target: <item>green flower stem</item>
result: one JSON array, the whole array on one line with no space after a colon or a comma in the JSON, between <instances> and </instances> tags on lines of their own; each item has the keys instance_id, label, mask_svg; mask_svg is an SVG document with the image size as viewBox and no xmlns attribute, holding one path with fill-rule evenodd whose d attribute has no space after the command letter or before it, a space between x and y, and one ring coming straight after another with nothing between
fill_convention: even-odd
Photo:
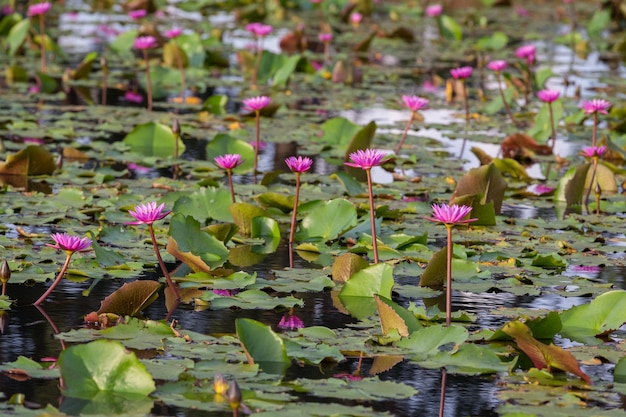
<instances>
[{"instance_id":1,"label":"green flower stem","mask_svg":"<svg viewBox=\"0 0 626 417\"><path fill-rule=\"evenodd\" d=\"M589 187L588 188L585 197L584 204L588 214L589 212L588 204L589 202L590 194L596 175L598 160L597 156L592 159L593 169Z\"/></svg>"},{"instance_id":2,"label":"green flower stem","mask_svg":"<svg viewBox=\"0 0 626 417\"><path fill-rule=\"evenodd\" d=\"M509 118L512 123L515 123L509 106L507 101L506 100L503 89L501 83L501 78L500 71L495 71L498 84L499 92L506 112Z\"/></svg>"},{"instance_id":3,"label":"green flower stem","mask_svg":"<svg viewBox=\"0 0 626 417\"><path fill-rule=\"evenodd\" d=\"M148 53L147 49L143 49L144 59L145 60L146 78L147 99L148 103L148 111L152 111L152 100L153 102L152 94L152 90L150 73Z\"/></svg>"},{"instance_id":4,"label":"green flower stem","mask_svg":"<svg viewBox=\"0 0 626 417\"><path fill-rule=\"evenodd\" d=\"M230 192L231 193L232 203L236 203L235 195L232 177L232 170L230 169L226 169L228 180Z\"/></svg>"},{"instance_id":5,"label":"green flower stem","mask_svg":"<svg viewBox=\"0 0 626 417\"><path fill-rule=\"evenodd\" d=\"M376 232L375 215L375 209L373 197L372 181L371 176L371 169L365 169L367 177L369 198L370 212L370 216L372 241L374 258L374 263L379 263L379 259L378 252Z\"/></svg>"},{"instance_id":6,"label":"green flower stem","mask_svg":"<svg viewBox=\"0 0 626 417\"><path fill-rule=\"evenodd\" d=\"M551 135L552 141L551 146L551 150L554 151L555 144L556 140L556 133L555 128L553 115L552 102L548 102L550 119L551 131Z\"/></svg>"},{"instance_id":7,"label":"green flower stem","mask_svg":"<svg viewBox=\"0 0 626 417\"><path fill-rule=\"evenodd\" d=\"M65 274L70 263L71 258L73 253L72 251L66 251L67 256L64 264L61 269L61 270L50 287L48 289L34 304L34 306L39 306L50 294L60 282Z\"/></svg>"},{"instance_id":8,"label":"green flower stem","mask_svg":"<svg viewBox=\"0 0 626 417\"><path fill-rule=\"evenodd\" d=\"M155 235L153 226L152 224L148 224L149 231L153 245L158 261L158 262L165 277L168 285L174 293L176 300L180 300L180 296L177 288L171 278L162 258L160 254Z\"/></svg>"},{"instance_id":9,"label":"green flower stem","mask_svg":"<svg viewBox=\"0 0 626 417\"><path fill-rule=\"evenodd\" d=\"M451 323L451 310L452 304L451 300L452 296L452 253L453 249L452 240L452 230L453 224L449 224L445 224L447 231L447 250L446 257L447 255L446 264L446 326L449 326Z\"/></svg>"},{"instance_id":10,"label":"green flower stem","mask_svg":"<svg viewBox=\"0 0 626 417\"><path fill-rule=\"evenodd\" d=\"M395 149L395 153L398 154L402 147L407 135L409 129L413 121L415 116L415 112L412 111L409 120L408 120L406 125L402 136L398 144Z\"/></svg>"},{"instance_id":11,"label":"green flower stem","mask_svg":"<svg viewBox=\"0 0 626 417\"><path fill-rule=\"evenodd\" d=\"M292 212L291 222L291 226L289 238L289 243L290 247L293 244L295 232L297 215L297 211L299 200L299 195L301 182L300 178L301 172L295 172L296 182L295 193L294 204Z\"/></svg>"},{"instance_id":12,"label":"green flower stem","mask_svg":"<svg viewBox=\"0 0 626 417\"><path fill-rule=\"evenodd\" d=\"M46 57L45 32L44 21L44 15L43 13L39 15L40 38L41 58L41 72L45 74L47 70Z\"/></svg>"}]
</instances>

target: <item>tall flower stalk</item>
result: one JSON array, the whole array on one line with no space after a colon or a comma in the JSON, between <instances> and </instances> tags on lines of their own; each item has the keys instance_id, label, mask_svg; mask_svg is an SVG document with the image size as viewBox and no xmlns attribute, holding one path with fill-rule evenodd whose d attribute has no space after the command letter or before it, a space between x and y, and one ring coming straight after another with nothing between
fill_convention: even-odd
<instances>
[{"instance_id":1,"label":"tall flower stalk","mask_svg":"<svg viewBox=\"0 0 626 417\"><path fill-rule=\"evenodd\" d=\"M596 147L595 145L590 147L586 147L581 151L581 155L587 158L591 159L592 167L592 173L588 189L587 189L584 202L587 212L589 212L588 206L590 195L591 190L594 186L594 182L596 178L597 168L599 158L607 152L607 146L602 146ZM596 211L599 211L599 203L597 209Z\"/></svg>"},{"instance_id":2,"label":"tall flower stalk","mask_svg":"<svg viewBox=\"0 0 626 417\"><path fill-rule=\"evenodd\" d=\"M173 292L177 300L180 300L178 289L172 280L161 256L154 231L153 223L164 218L172 212L164 210L165 204L161 204L157 206L157 202L151 202L146 204L137 205L134 211L130 209L129 214L137 220L135 221L125 223L128 225L135 225L144 224L148 226L148 228L155 253L160 267L166 279L168 285Z\"/></svg>"},{"instance_id":3,"label":"tall flower stalk","mask_svg":"<svg viewBox=\"0 0 626 417\"><path fill-rule=\"evenodd\" d=\"M525 102L527 106L530 101L530 95L532 91L532 79L534 78L533 69L536 57L536 49L534 45L525 45L520 47L516 51L516 57L526 60L526 70L524 75L525 79Z\"/></svg>"},{"instance_id":4,"label":"tall flower stalk","mask_svg":"<svg viewBox=\"0 0 626 417\"><path fill-rule=\"evenodd\" d=\"M185 103L186 89L186 80L182 55L180 47L176 40L182 33L182 29L178 28L173 28L166 31L165 36L171 40L173 44L175 51L176 60L180 75L181 81L181 96L182 103Z\"/></svg>"},{"instance_id":5,"label":"tall flower stalk","mask_svg":"<svg viewBox=\"0 0 626 417\"><path fill-rule=\"evenodd\" d=\"M33 4L28 7L28 16L33 17L38 16L40 37L39 36L39 40L41 55L41 72L44 73L47 71L46 56L46 42L45 25L44 18L47 11L52 7L50 2L44 2L40 3Z\"/></svg>"},{"instance_id":6,"label":"tall flower stalk","mask_svg":"<svg viewBox=\"0 0 626 417\"><path fill-rule=\"evenodd\" d=\"M597 141L597 128L599 120L598 119L598 114L608 114L608 110L611 106L611 103L606 100L602 99L591 99L593 100L584 101L581 106L584 110L586 114L593 114L593 119L592 142L591 146L595 148Z\"/></svg>"},{"instance_id":7,"label":"tall flower stalk","mask_svg":"<svg viewBox=\"0 0 626 417\"><path fill-rule=\"evenodd\" d=\"M290 233L288 242L290 246L293 244L295 233L297 217L297 210L299 203L299 197L301 182L301 174L307 171L311 168L313 162L311 158L305 157L298 157L292 156L285 159L285 162L288 167L295 175L296 180L294 204L292 212Z\"/></svg>"},{"instance_id":8,"label":"tall flower stalk","mask_svg":"<svg viewBox=\"0 0 626 417\"><path fill-rule=\"evenodd\" d=\"M366 172L368 188L370 211L370 216L372 240L374 259L374 263L378 263L379 261L376 232L375 213L371 173L372 167L381 165L386 155L383 151L374 149L366 149L364 150L358 150L349 155L350 162L344 162L345 165L362 169Z\"/></svg>"},{"instance_id":9,"label":"tall flower stalk","mask_svg":"<svg viewBox=\"0 0 626 417\"><path fill-rule=\"evenodd\" d=\"M273 29L272 26L263 24L257 22L246 25L246 30L252 33L255 38L256 42L256 56L251 81L251 87L256 88L257 81L258 75L258 70L259 70L263 52L263 42L265 37L271 33Z\"/></svg>"},{"instance_id":10,"label":"tall flower stalk","mask_svg":"<svg viewBox=\"0 0 626 417\"><path fill-rule=\"evenodd\" d=\"M449 326L451 322L451 311L452 305L451 301L452 291L452 255L453 251L452 230L454 226L458 224L469 223L478 220L477 218L465 219L472 211L472 207L463 205L433 204L432 207L433 213L433 217L426 217L427 220L437 223L442 223L446 227L447 233L446 272L446 326Z\"/></svg>"},{"instance_id":11,"label":"tall flower stalk","mask_svg":"<svg viewBox=\"0 0 626 417\"><path fill-rule=\"evenodd\" d=\"M88 237L81 238L77 236L68 235L67 233L55 233L50 235L55 242L55 245L48 244L46 245L55 249L62 250L66 252L66 258L61 270L52 284L48 289L34 304L35 306L39 306L52 292L60 282L68 269L72 256L76 252L84 252L90 250L92 242Z\"/></svg>"},{"instance_id":12,"label":"tall flower stalk","mask_svg":"<svg viewBox=\"0 0 626 417\"><path fill-rule=\"evenodd\" d=\"M559 91L549 89L540 90L537 94L538 98L545 103L547 103L549 108L549 112L551 129L551 148L553 152L556 141L556 132L553 114L553 110L552 103L558 99L560 95Z\"/></svg>"},{"instance_id":13,"label":"tall flower stalk","mask_svg":"<svg viewBox=\"0 0 626 417\"><path fill-rule=\"evenodd\" d=\"M470 120L469 106L467 90L466 79L471 76L473 71L472 67L468 66L464 66L450 70L451 74L455 80L459 80L461 83L465 109L466 124L469 124Z\"/></svg>"},{"instance_id":14,"label":"tall flower stalk","mask_svg":"<svg viewBox=\"0 0 626 417\"><path fill-rule=\"evenodd\" d=\"M409 129L416 116L418 111L424 108L428 105L429 101L426 99L413 95L403 95L402 99L404 102L405 106L411 110L411 115L406 125L401 138L398 144L395 149L395 153L398 154L400 151L406 138Z\"/></svg>"},{"instance_id":15,"label":"tall flower stalk","mask_svg":"<svg viewBox=\"0 0 626 417\"><path fill-rule=\"evenodd\" d=\"M148 106L148 110L151 111L153 102L149 60L148 54L148 50L157 46L157 41L155 37L151 36L140 36L135 39L134 44L135 48L143 51L143 55L145 63L146 81L146 85Z\"/></svg>"},{"instance_id":16,"label":"tall flower stalk","mask_svg":"<svg viewBox=\"0 0 626 417\"><path fill-rule=\"evenodd\" d=\"M332 40L332 33L320 33L318 36L319 41L323 43L324 49L325 64L328 65L330 62L330 44Z\"/></svg>"},{"instance_id":17,"label":"tall flower stalk","mask_svg":"<svg viewBox=\"0 0 626 417\"><path fill-rule=\"evenodd\" d=\"M256 127L255 136L255 152L253 170L253 176L256 183L256 177L258 165L258 156L260 145L260 111L268 105L271 101L270 97L264 96L259 96L251 98L242 100L246 111L255 111L255 129Z\"/></svg>"},{"instance_id":18,"label":"tall flower stalk","mask_svg":"<svg viewBox=\"0 0 626 417\"><path fill-rule=\"evenodd\" d=\"M512 123L514 123L513 116L508 103L506 99L502 85L501 78L501 73L507 66L507 62L503 60L496 60L488 63L487 68L494 71L497 80L499 93L503 103L507 115Z\"/></svg>"},{"instance_id":19,"label":"tall flower stalk","mask_svg":"<svg viewBox=\"0 0 626 417\"><path fill-rule=\"evenodd\" d=\"M233 183L232 177L232 173L233 169L242 164L244 161L239 154L226 154L214 158L215 164L219 167L225 170L227 174L228 182L231 195L232 203L236 202Z\"/></svg>"}]
</instances>

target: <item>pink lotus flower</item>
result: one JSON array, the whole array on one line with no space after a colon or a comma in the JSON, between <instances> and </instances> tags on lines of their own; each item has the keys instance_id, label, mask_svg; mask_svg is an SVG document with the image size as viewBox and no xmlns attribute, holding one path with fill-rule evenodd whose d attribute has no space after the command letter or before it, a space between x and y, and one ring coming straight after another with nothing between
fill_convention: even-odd
<instances>
[{"instance_id":1,"label":"pink lotus flower","mask_svg":"<svg viewBox=\"0 0 626 417\"><path fill-rule=\"evenodd\" d=\"M363 17L364 16L360 13L356 12L350 14L350 20L352 24L357 25L362 21Z\"/></svg>"},{"instance_id":2,"label":"pink lotus flower","mask_svg":"<svg viewBox=\"0 0 626 417\"><path fill-rule=\"evenodd\" d=\"M494 60L496 61L492 61L487 64L487 68L493 71L500 71L504 70L507 66L507 62L504 60Z\"/></svg>"},{"instance_id":3,"label":"pink lotus flower","mask_svg":"<svg viewBox=\"0 0 626 417\"><path fill-rule=\"evenodd\" d=\"M262 23L254 22L256 23L251 23L246 25L245 29L249 32L258 37L264 37L271 33L273 29L272 26L263 24Z\"/></svg>"},{"instance_id":4,"label":"pink lotus flower","mask_svg":"<svg viewBox=\"0 0 626 417\"><path fill-rule=\"evenodd\" d=\"M63 250L70 253L78 252L82 252L90 250L92 242L88 237L81 238L77 236L68 235L67 233L54 233L49 236L55 241L56 245L49 244L45 244L48 246L56 249Z\"/></svg>"},{"instance_id":5,"label":"pink lotus flower","mask_svg":"<svg viewBox=\"0 0 626 417\"><path fill-rule=\"evenodd\" d=\"M600 157L604 154L605 154L607 150L607 146L592 146L588 147L584 147L581 152L581 155L588 158Z\"/></svg>"},{"instance_id":6,"label":"pink lotus flower","mask_svg":"<svg viewBox=\"0 0 626 417\"><path fill-rule=\"evenodd\" d=\"M529 15L529 13L527 9L521 6L516 6L514 9L515 13L520 17L528 17Z\"/></svg>"},{"instance_id":7,"label":"pink lotus flower","mask_svg":"<svg viewBox=\"0 0 626 417\"><path fill-rule=\"evenodd\" d=\"M535 185L528 186L527 191L533 194L540 196L552 193L555 189L555 188L541 184L535 184Z\"/></svg>"},{"instance_id":8,"label":"pink lotus flower","mask_svg":"<svg viewBox=\"0 0 626 417\"><path fill-rule=\"evenodd\" d=\"M413 95L403 95L402 98L407 108L409 108L412 112L416 112L428 106L429 100Z\"/></svg>"},{"instance_id":9,"label":"pink lotus flower","mask_svg":"<svg viewBox=\"0 0 626 417\"><path fill-rule=\"evenodd\" d=\"M581 106L584 110L586 114L600 113L604 114L608 114L607 110L611 107L611 103L606 100L602 99L591 99L593 100L584 101Z\"/></svg>"},{"instance_id":10,"label":"pink lotus flower","mask_svg":"<svg viewBox=\"0 0 626 417\"><path fill-rule=\"evenodd\" d=\"M304 323L300 318L295 315L286 315L282 317L278 325L279 328L287 330L295 330L300 328L304 328Z\"/></svg>"},{"instance_id":11,"label":"pink lotus flower","mask_svg":"<svg viewBox=\"0 0 626 417\"><path fill-rule=\"evenodd\" d=\"M157 46L157 41L155 37L151 36L140 36L135 39L134 44L135 49L139 49L143 50L153 48Z\"/></svg>"},{"instance_id":12,"label":"pink lotus flower","mask_svg":"<svg viewBox=\"0 0 626 417\"><path fill-rule=\"evenodd\" d=\"M140 19L146 16L147 14L147 10L143 9L139 9L137 10L133 10L128 13L129 17L136 20Z\"/></svg>"},{"instance_id":13,"label":"pink lotus flower","mask_svg":"<svg viewBox=\"0 0 626 417\"><path fill-rule=\"evenodd\" d=\"M45 14L52 6L50 2L41 2L43 3L39 3L33 4L28 7L28 11L27 13L29 17Z\"/></svg>"},{"instance_id":14,"label":"pink lotus flower","mask_svg":"<svg viewBox=\"0 0 626 417\"><path fill-rule=\"evenodd\" d=\"M231 297L237 294L237 290L235 289L231 290L225 289L213 289L212 292L217 295L219 296L226 297Z\"/></svg>"},{"instance_id":15,"label":"pink lotus flower","mask_svg":"<svg viewBox=\"0 0 626 417\"><path fill-rule=\"evenodd\" d=\"M591 265L576 265L571 267L572 270L576 272L591 273L597 273L601 271L601 269L599 266Z\"/></svg>"},{"instance_id":16,"label":"pink lotus flower","mask_svg":"<svg viewBox=\"0 0 626 417\"><path fill-rule=\"evenodd\" d=\"M258 112L265 107L271 102L271 98L267 96L258 96L252 98L244 99L243 102L246 110Z\"/></svg>"},{"instance_id":17,"label":"pink lotus flower","mask_svg":"<svg viewBox=\"0 0 626 417\"><path fill-rule=\"evenodd\" d=\"M148 167L142 166L133 162L132 162L128 164L128 169L137 173L142 174L146 174L152 171L152 169Z\"/></svg>"},{"instance_id":18,"label":"pink lotus flower","mask_svg":"<svg viewBox=\"0 0 626 417\"><path fill-rule=\"evenodd\" d=\"M290 170L295 173L302 173L307 171L311 168L313 161L311 158L298 156L299 157L291 156L284 160Z\"/></svg>"},{"instance_id":19,"label":"pink lotus flower","mask_svg":"<svg viewBox=\"0 0 626 417\"><path fill-rule=\"evenodd\" d=\"M143 102L143 97L141 94L131 90L127 90L124 95L124 99L128 102L136 103L138 104Z\"/></svg>"},{"instance_id":20,"label":"pink lotus flower","mask_svg":"<svg viewBox=\"0 0 626 417\"><path fill-rule=\"evenodd\" d=\"M456 79L464 79L468 78L472 75L473 69L472 67L468 66L464 66L462 67L461 67L450 70L451 75Z\"/></svg>"},{"instance_id":21,"label":"pink lotus flower","mask_svg":"<svg viewBox=\"0 0 626 417\"><path fill-rule=\"evenodd\" d=\"M543 89L545 90L541 90L537 93L537 97L541 100L546 103L551 103L555 101L559 98L560 94L560 92L556 90L548 89Z\"/></svg>"},{"instance_id":22,"label":"pink lotus flower","mask_svg":"<svg viewBox=\"0 0 626 417\"><path fill-rule=\"evenodd\" d=\"M151 225L156 221L165 218L172 211L164 211L165 204L163 203L158 206L156 202L155 201L145 204L137 205L134 211L130 210L129 214L134 217L136 221L125 223L128 225L137 225L142 224Z\"/></svg>"},{"instance_id":23,"label":"pink lotus flower","mask_svg":"<svg viewBox=\"0 0 626 417\"><path fill-rule=\"evenodd\" d=\"M172 39L176 38L182 34L182 29L180 28L174 28L170 29L165 32L165 36L170 39Z\"/></svg>"},{"instance_id":24,"label":"pink lotus flower","mask_svg":"<svg viewBox=\"0 0 626 417\"><path fill-rule=\"evenodd\" d=\"M434 4L436 5L431 5L426 8L425 13L427 16L432 18L440 16L442 13L442 6L439 4Z\"/></svg>"},{"instance_id":25,"label":"pink lotus flower","mask_svg":"<svg viewBox=\"0 0 626 417\"><path fill-rule=\"evenodd\" d=\"M386 155L383 151L374 149L366 149L364 150L358 150L350 154L349 157L352 162L344 162L344 165L351 166L351 167L360 168L364 170L368 170L375 166L381 165Z\"/></svg>"},{"instance_id":26,"label":"pink lotus flower","mask_svg":"<svg viewBox=\"0 0 626 417\"><path fill-rule=\"evenodd\" d=\"M214 160L217 166L223 169L227 170L231 170L242 164L245 161L242 159L240 154L226 154L224 155L215 157Z\"/></svg>"},{"instance_id":27,"label":"pink lotus flower","mask_svg":"<svg viewBox=\"0 0 626 417\"><path fill-rule=\"evenodd\" d=\"M450 205L446 204L433 204L432 206L433 213L433 217L426 217L427 220L448 225L467 223L478 220L477 218L465 219L464 218L469 215L472 210L471 206L460 205L454 204Z\"/></svg>"},{"instance_id":28,"label":"pink lotus flower","mask_svg":"<svg viewBox=\"0 0 626 417\"><path fill-rule=\"evenodd\" d=\"M519 58L526 59L527 63L527 64L531 64L535 61L536 53L536 49L534 45L525 45L518 48L517 48L516 52L516 56Z\"/></svg>"},{"instance_id":29,"label":"pink lotus flower","mask_svg":"<svg viewBox=\"0 0 626 417\"><path fill-rule=\"evenodd\" d=\"M332 34L330 33L320 33L318 36L319 41L322 42L331 42L332 38Z\"/></svg>"}]
</instances>

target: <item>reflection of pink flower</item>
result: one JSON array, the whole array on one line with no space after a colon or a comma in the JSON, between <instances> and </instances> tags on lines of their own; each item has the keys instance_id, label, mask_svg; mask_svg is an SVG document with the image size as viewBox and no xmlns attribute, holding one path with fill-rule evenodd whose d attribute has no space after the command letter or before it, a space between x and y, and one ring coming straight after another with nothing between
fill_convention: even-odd
<instances>
[{"instance_id":1,"label":"reflection of pink flower","mask_svg":"<svg viewBox=\"0 0 626 417\"><path fill-rule=\"evenodd\" d=\"M535 60L536 53L536 49L534 45L525 45L518 48L517 48L516 52L516 56L519 58L526 59L527 63L528 64L532 64Z\"/></svg>"},{"instance_id":2,"label":"reflection of pink flower","mask_svg":"<svg viewBox=\"0 0 626 417\"><path fill-rule=\"evenodd\" d=\"M487 64L487 68L493 71L501 71L505 69L508 63L504 60L494 60L496 61L492 61Z\"/></svg>"},{"instance_id":3,"label":"reflection of pink flower","mask_svg":"<svg viewBox=\"0 0 626 417\"><path fill-rule=\"evenodd\" d=\"M427 220L448 225L472 222L478 220L477 218L469 219L463 219L469 215L472 210L471 206L460 205L454 204L450 205L446 204L432 204L433 217L426 217Z\"/></svg>"},{"instance_id":4,"label":"reflection of pink flower","mask_svg":"<svg viewBox=\"0 0 626 417\"><path fill-rule=\"evenodd\" d=\"M551 103L555 101L559 98L560 94L559 90L545 89L541 90L537 93L537 97L542 101L546 103Z\"/></svg>"},{"instance_id":5,"label":"reflection of pink flower","mask_svg":"<svg viewBox=\"0 0 626 417\"><path fill-rule=\"evenodd\" d=\"M244 162L240 154L227 154L215 157L214 160L217 166L223 169L227 170L231 170L238 166Z\"/></svg>"},{"instance_id":6,"label":"reflection of pink flower","mask_svg":"<svg viewBox=\"0 0 626 417\"><path fill-rule=\"evenodd\" d=\"M55 241L55 245L45 244L50 247L68 252L82 252L90 250L92 242L88 237L81 238L78 236L73 236L66 233L54 233L49 236Z\"/></svg>"},{"instance_id":7,"label":"reflection of pink flower","mask_svg":"<svg viewBox=\"0 0 626 417\"><path fill-rule=\"evenodd\" d=\"M363 379L363 376L346 372L342 372L333 375L333 378L345 379L348 381L359 381Z\"/></svg>"},{"instance_id":8,"label":"reflection of pink flower","mask_svg":"<svg viewBox=\"0 0 626 417\"><path fill-rule=\"evenodd\" d=\"M456 79L464 79L468 78L472 75L473 69L472 67L468 66L462 66L464 67L460 67L453 69L450 70L451 75Z\"/></svg>"},{"instance_id":9,"label":"reflection of pink flower","mask_svg":"<svg viewBox=\"0 0 626 417\"><path fill-rule=\"evenodd\" d=\"M290 170L295 173L302 173L307 171L311 168L313 161L311 158L298 156L299 157L291 156L286 159L285 162Z\"/></svg>"},{"instance_id":10,"label":"reflection of pink flower","mask_svg":"<svg viewBox=\"0 0 626 417\"><path fill-rule=\"evenodd\" d=\"M271 33L273 29L272 26L263 24L262 23L254 22L256 23L251 23L246 25L245 29L253 34L258 37L264 37Z\"/></svg>"},{"instance_id":11,"label":"reflection of pink flower","mask_svg":"<svg viewBox=\"0 0 626 417\"><path fill-rule=\"evenodd\" d=\"M287 330L295 330L300 328L304 328L304 323L300 318L295 315L286 315L282 317L278 325L279 328Z\"/></svg>"},{"instance_id":12,"label":"reflection of pink flower","mask_svg":"<svg viewBox=\"0 0 626 417\"><path fill-rule=\"evenodd\" d=\"M364 170L368 170L375 166L381 165L386 155L383 151L374 149L367 149L363 150L358 150L352 153L350 153L349 157L352 162L344 162L344 165L351 166L351 167L360 168Z\"/></svg>"},{"instance_id":13,"label":"reflection of pink flower","mask_svg":"<svg viewBox=\"0 0 626 417\"><path fill-rule=\"evenodd\" d=\"M143 101L143 97L141 94L131 90L127 90L124 95L124 99L128 102L137 103L142 103Z\"/></svg>"},{"instance_id":14,"label":"reflection of pink flower","mask_svg":"<svg viewBox=\"0 0 626 417\"><path fill-rule=\"evenodd\" d=\"M412 95L402 95L402 99L407 108L409 108L412 112L416 112L428 106L429 102L428 100L418 96Z\"/></svg>"},{"instance_id":15,"label":"reflection of pink flower","mask_svg":"<svg viewBox=\"0 0 626 417\"><path fill-rule=\"evenodd\" d=\"M171 29L170 29L165 32L165 36L171 39L176 38L182 34L182 29L180 28L173 28Z\"/></svg>"},{"instance_id":16,"label":"reflection of pink flower","mask_svg":"<svg viewBox=\"0 0 626 417\"><path fill-rule=\"evenodd\" d=\"M576 265L571 267L572 271L579 272L596 273L601 271L601 269L599 266L589 265Z\"/></svg>"},{"instance_id":17,"label":"reflection of pink flower","mask_svg":"<svg viewBox=\"0 0 626 417\"><path fill-rule=\"evenodd\" d=\"M36 94L40 93L40 87L37 85L33 85L29 87L28 92L28 93L32 94Z\"/></svg>"},{"instance_id":18,"label":"reflection of pink flower","mask_svg":"<svg viewBox=\"0 0 626 417\"><path fill-rule=\"evenodd\" d=\"M136 20L144 17L147 15L147 11L144 9L139 9L137 10L133 10L128 13L129 17Z\"/></svg>"},{"instance_id":19,"label":"reflection of pink flower","mask_svg":"<svg viewBox=\"0 0 626 417\"><path fill-rule=\"evenodd\" d=\"M433 18L441 15L442 13L442 6L439 4L434 4L436 5L431 5L426 8L425 12L427 16Z\"/></svg>"},{"instance_id":20,"label":"reflection of pink flower","mask_svg":"<svg viewBox=\"0 0 626 417\"><path fill-rule=\"evenodd\" d=\"M28 8L28 16L30 17L38 15L45 14L52 6L50 2L41 2L43 3L38 3L30 5Z\"/></svg>"},{"instance_id":21,"label":"reflection of pink flower","mask_svg":"<svg viewBox=\"0 0 626 417\"><path fill-rule=\"evenodd\" d=\"M139 165L131 162L131 163L128 164L128 169L134 171L138 173L145 173L143 174L150 172L151 170L150 168Z\"/></svg>"},{"instance_id":22,"label":"reflection of pink flower","mask_svg":"<svg viewBox=\"0 0 626 417\"><path fill-rule=\"evenodd\" d=\"M429 93L436 93L438 90L437 86L431 81L429 80L427 80L423 82L422 87L423 91Z\"/></svg>"},{"instance_id":23,"label":"reflection of pink flower","mask_svg":"<svg viewBox=\"0 0 626 417\"><path fill-rule=\"evenodd\" d=\"M246 109L250 111L259 111L265 107L271 102L271 98L267 96L257 96L259 97L254 97L246 99L242 101Z\"/></svg>"},{"instance_id":24,"label":"reflection of pink flower","mask_svg":"<svg viewBox=\"0 0 626 417\"><path fill-rule=\"evenodd\" d=\"M584 147L581 152L581 155L588 158L600 157L607 151L607 147L605 146L591 146L589 147Z\"/></svg>"},{"instance_id":25,"label":"reflection of pink flower","mask_svg":"<svg viewBox=\"0 0 626 417\"><path fill-rule=\"evenodd\" d=\"M163 203L158 206L156 202L154 201L149 203L138 205L136 206L134 211L130 209L128 213L137 220L132 222L128 222L125 224L131 225L135 225L144 224L149 225L153 223L164 218L172 212L164 210L165 204Z\"/></svg>"},{"instance_id":26,"label":"reflection of pink flower","mask_svg":"<svg viewBox=\"0 0 626 417\"><path fill-rule=\"evenodd\" d=\"M151 36L140 36L135 39L134 43L134 47L137 49L143 49L141 50L153 48L157 46L157 41L155 37Z\"/></svg>"},{"instance_id":27,"label":"reflection of pink flower","mask_svg":"<svg viewBox=\"0 0 626 417\"><path fill-rule=\"evenodd\" d=\"M608 114L607 110L611 107L611 103L606 100L602 99L594 99L588 100L583 102L581 106L584 110L586 114L600 113L604 114Z\"/></svg>"}]
</instances>

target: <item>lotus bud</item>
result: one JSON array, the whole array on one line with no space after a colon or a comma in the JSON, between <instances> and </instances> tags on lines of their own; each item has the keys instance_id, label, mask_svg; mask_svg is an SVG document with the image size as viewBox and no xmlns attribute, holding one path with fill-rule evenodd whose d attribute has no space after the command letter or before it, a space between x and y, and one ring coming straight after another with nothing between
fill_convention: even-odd
<instances>
[{"instance_id":1,"label":"lotus bud","mask_svg":"<svg viewBox=\"0 0 626 417\"><path fill-rule=\"evenodd\" d=\"M229 386L228 393L226 394L229 404L232 409L237 409L240 407L242 399L242 394L240 389L236 380L231 381Z\"/></svg>"},{"instance_id":2,"label":"lotus bud","mask_svg":"<svg viewBox=\"0 0 626 417\"><path fill-rule=\"evenodd\" d=\"M107 74L108 72L108 65L107 61L105 57L101 57L100 62L101 69L104 74Z\"/></svg>"},{"instance_id":3,"label":"lotus bud","mask_svg":"<svg viewBox=\"0 0 626 417\"><path fill-rule=\"evenodd\" d=\"M180 124L178 119L174 119L172 123L172 131L174 135L178 138L179 137L181 133L181 129Z\"/></svg>"},{"instance_id":4,"label":"lotus bud","mask_svg":"<svg viewBox=\"0 0 626 417\"><path fill-rule=\"evenodd\" d=\"M8 263L5 259L1 264L0 269L0 281L2 284L6 284L9 280L11 276L11 271Z\"/></svg>"},{"instance_id":5,"label":"lotus bud","mask_svg":"<svg viewBox=\"0 0 626 417\"><path fill-rule=\"evenodd\" d=\"M219 373L216 373L214 379L214 389L216 393L217 394L222 395L226 395L227 391L228 391L229 387L228 381Z\"/></svg>"}]
</instances>

